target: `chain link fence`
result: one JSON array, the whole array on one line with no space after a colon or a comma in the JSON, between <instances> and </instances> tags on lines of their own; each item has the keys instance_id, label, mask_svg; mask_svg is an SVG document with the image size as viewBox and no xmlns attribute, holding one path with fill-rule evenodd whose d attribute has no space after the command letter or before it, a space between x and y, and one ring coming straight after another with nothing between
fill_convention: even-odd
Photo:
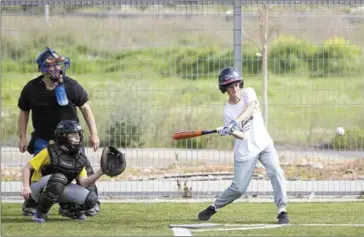
<instances>
[{"instance_id":1,"label":"chain link fence","mask_svg":"<svg viewBox=\"0 0 364 237\"><path fill-rule=\"evenodd\" d=\"M230 185L233 169L232 138L213 135L178 141L172 140L172 134L177 131L214 128L222 125L223 106L227 97L218 91L217 76L222 67L235 66L243 72L245 86L255 88L263 110L268 130L275 142L287 180L287 192L292 197L363 195L364 159L363 149L364 143L363 50L364 11L362 1L198 1L148 1L47 1L1 1L1 24L2 28L1 55L1 189L3 197L19 197L21 186L21 167L33 157L18 150L17 118L19 111L17 101L23 85L40 74L34 59L45 47L50 47L72 60L67 75L79 81L89 94L90 104L95 116L102 146L113 145L125 151L128 163L125 173L114 179L103 177L98 183L100 194L105 198L168 198L213 197ZM259 163L246 196L264 196L272 194L272 188L263 168ZM98 168L101 151L94 152L89 147L87 126L79 111L81 123L85 129L86 151L94 167ZM345 129L345 136L336 136L335 131L338 126ZM28 138L32 130L31 120L28 129Z\"/></svg>"}]
</instances>

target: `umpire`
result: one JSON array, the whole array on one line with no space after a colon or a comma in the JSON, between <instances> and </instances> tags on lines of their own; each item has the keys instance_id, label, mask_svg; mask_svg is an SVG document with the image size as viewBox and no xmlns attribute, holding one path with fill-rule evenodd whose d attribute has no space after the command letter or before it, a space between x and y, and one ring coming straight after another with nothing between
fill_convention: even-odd
<instances>
[{"instance_id":1,"label":"umpire","mask_svg":"<svg viewBox=\"0 0 364 237\"><path fill-rule=\"evenodd\" d=\"M49 141L54 139L54 131L58 123L62 120L71 120L79 122L76 106L80 109L87 124L90 132L90 142L95 152L99 146L99 139L96 125L94 117L88 101L88 94L77 81L66 76L66 70L70 65L70 60L60 55L49 47L39 54L36 60L39 70L43 74L38 77L28 82L22 89L18 102L18 106L20 110L18 123L19 139L19 150L23 153L26 151L35 156L44 148L48 145ZM34 215L35 211L35 201L32 199L27 199L23 205L23 215ZM26 134L30 111L31 111L33 130L29 144L27 141ZM95 216L100 210L100 204L99 202L85 214L89 216ZM86 169L88 175L92 175L94 172L89 160L87 160ZM89 188L97 193L97 187L93 185Z\"/></svg>"}]
</instances>

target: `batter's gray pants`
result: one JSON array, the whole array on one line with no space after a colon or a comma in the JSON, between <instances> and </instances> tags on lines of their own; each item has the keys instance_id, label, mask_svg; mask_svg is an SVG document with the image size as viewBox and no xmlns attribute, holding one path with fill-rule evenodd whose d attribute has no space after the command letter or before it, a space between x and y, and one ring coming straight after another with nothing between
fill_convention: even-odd
<instances>
[{"instance_id":1,"label":"batter's gray pants","mask_svg":"<svg viewBox=\"0 0 364 237\"><path fill-rule=\"evenodd\" d=\"M69 203L81 205L84 204L87 196L90 191L87 189L81 186L76 184L70 183L65 187L64 191L59 200L59 203ZM30 188L32 192L32 196L34 200L37 200L40 194L46 186L51 175L48 175L43 177L38 181L31 184Z\"/></svg>"},{"instance_id":2,"label":"batter's gray pants","mask_svg":"<svg viewBox=\"0 0 364 237\"><path fill-rule=\"evenodd\" d=\"M224 191L215 201L214 204L216 208L221 208L231 203L235 200L241 197L246 191L251 180L258 160L262 163L266 170L266 172L269 177L270 178L274 193L274 202L278 208L286 207L288 202L286 193L284 171L281 169L277 152L274 145L270 145L256 156L247 160L243 161L238 161L235 156L234 163L234 177L231 186Z\"/></svg>"}]
</instances>

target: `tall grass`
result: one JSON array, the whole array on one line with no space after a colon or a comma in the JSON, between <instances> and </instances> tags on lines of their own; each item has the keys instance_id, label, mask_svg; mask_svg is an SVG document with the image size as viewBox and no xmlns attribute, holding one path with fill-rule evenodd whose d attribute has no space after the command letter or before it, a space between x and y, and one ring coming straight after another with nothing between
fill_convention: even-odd
<instances>
[{"instance_id":1,"label":"tall grass","mask_svg":"<svg viewBox=\"0 0 364 237\"><path fill-rule=\"evenodd\" d=\"M187 80L180 78L161 78L152 76L142 79L121 73L99 73L95 74L86 74L74 76L85 88L89 92L90 103L95 115L101 139L104 144L116 141L111 136L119 136L124 140L134 136L139 145L145 147L182 147L231 149L232 139L227 137L207 136L178 143L172 141L171 136L173 132L178 131L221 126L223 122L222 116L226 95L221 94L216 85L216 78L196 80ZM311 79L303 77L289 77L271 76L269 80L269 119L268 130L277 143L311 145L318 143L330 142L338 125L349 129L357 129L364 125L363 116L363 109L364 99L360 91L364 88L364 83L360 77L343 78L330 78L329 83L327 79ZM5 73L3 77L2 94L3 130L3 142L10 144L16 144L16 133L17 99L25 82L36 74ZM245 77L245 86L255 88L259 101L261 97L261 79L260 75L253 77ZM124 122L136 126L137 130L127 130L111 135L110 130L115 124ZM69 75L73 77L71 69Z\"/></svg>"},{"instance_id":2,"label":"tall grass","mask_svg":"<svg viewBox=\"0 0 364 237\"><path fill-rule=\"evenodd\" d=\"M118 18L88 18L80 16L52 16L50 26L46 26L41 16L26 16L22 17L2 16L2 109L3 143L16 145L16 134L17 100L21 89L26 82L38 75L35 56L48 45L60 53L71 58L71 68L67 71L68 75L78 80L88 91L92 108L96 117L102 144L114 143L125 146L162 147L229 148L233 145L230 137L207 136L177 143L171 140L171 134L176 131L200 128L213 128L222 125L222 110L226 97L219 92L216 84L218 71L223 67L233 65L232 40L232 22L221 13L217 15L207 14L197 17L178 17L167 19L162 17ZM345 71L342 78L331 74L322 78L308 78L314 69L301 65L298 60L307 60L307 55L301 58L303 45L291 42L294 46L280 48L273 44L271 53L278 57L271 59L271 73L269 77L269 121L268 128L274 139L279 143L299 144L303 145L330 142L337 125L353 130L363 126L363 98L361 94L364 84L359 76L348 76ZM255 87L259 100L261 93L261 60L256 56L257 48L244 39L243 54L243 72L245 79L245 86ZM329 38L321 34L322 30L316 27L300 37L305 37L305 46L309 39L316 47L307 47L320 50L320 44ZM306 30L311 19L301 22L296 19L289 22L284 20L274 21L276 25L281 24L281 32L298 36L296 32L288 32L287 23ZM244 21L244 26L252 40L258 42L259 25L251 18ZM355 58L350 58L360 66L363 61L355 47ZM278 58L284 61L276 69L272 62ZM313 55L325 55L325 50L309 52ZM340 21L339 29L345 29L349 27L346 23ZM350 42L359 42L358 38L352 38ZM286 63L298 63L294 66ZM345 38L352 37L348 33Z\"/></svg>"}]
</instances>

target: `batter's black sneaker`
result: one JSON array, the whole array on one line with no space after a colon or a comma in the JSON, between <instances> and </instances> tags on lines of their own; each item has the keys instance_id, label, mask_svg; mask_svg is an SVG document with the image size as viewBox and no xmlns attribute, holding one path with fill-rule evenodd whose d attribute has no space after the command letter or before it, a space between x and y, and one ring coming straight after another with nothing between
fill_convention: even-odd
<instances>
[{"instance_id":1,"label":"batter's black sneaker","mask_svg":"<svg viewBox=\"0 0 364 237\"><path fill-rule=\"evenodd\" d=\"M278 220L278 224L288 224L289 222L288 213L284 211L282 212L280 212L277 218Z\"/></svg>"},{"instance_id":2,"label":"batter's black sneaker","mask_svg":"<svg viewBox=\"0 0 364 237\"><path fill-rule=\"evenodd\" d=\"M211 217L212 216L217 212L214 206L210 206L205 209L206 210L201 211L198 215L198 219L202 221L208 221Z\"/></svg>"}]
</instances>

